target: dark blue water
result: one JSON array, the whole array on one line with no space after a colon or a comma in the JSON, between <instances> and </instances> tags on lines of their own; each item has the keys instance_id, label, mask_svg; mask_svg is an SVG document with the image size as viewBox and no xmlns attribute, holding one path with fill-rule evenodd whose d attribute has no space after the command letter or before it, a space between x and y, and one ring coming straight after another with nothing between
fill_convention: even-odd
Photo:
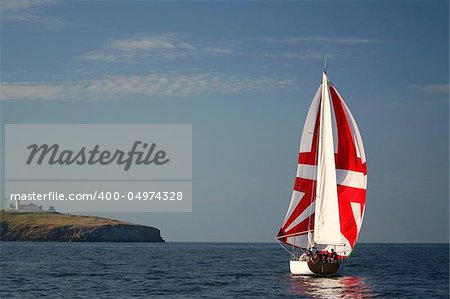
<instances>
[{"instance_id":1,"label":"dark blue water","mask_svg":"<svg viewBox=\"0 0 450 299\"><path fill-rule=\"evenodd\" d=\"M1 252L1 298L33 298L43 296L58 298L136 298L145 297L235 298L244 297L267 298L364 298L380 297L401 298L449 298L449 245L405 245L367 244L358 245L339 277L332 278L293 278L288 272L288 255L276 244L167 243L163 244L86 243L37 243L1 242Z\"/></svg>"}]
</instances>

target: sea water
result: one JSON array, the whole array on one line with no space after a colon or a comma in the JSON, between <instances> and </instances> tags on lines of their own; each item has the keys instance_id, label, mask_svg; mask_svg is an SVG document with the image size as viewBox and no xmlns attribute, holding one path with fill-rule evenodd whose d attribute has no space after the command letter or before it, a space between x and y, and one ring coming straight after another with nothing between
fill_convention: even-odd
<instances>
[{"instance_id":1,"label":"sea water","mask_svg":"<svg viewBox=\"0 0 450 299\"><path fill-rule=\"evenodd\" d=\"M364 298L380 297L393 298L449 298L449 244L359 244L336 278L292 277L289 272L289 256L276 244L270 243L55 243L1 242L0 298L32 298L43 296L58 298L150 298L154 297L213 298Z\"/></svg>"}]
</instances>

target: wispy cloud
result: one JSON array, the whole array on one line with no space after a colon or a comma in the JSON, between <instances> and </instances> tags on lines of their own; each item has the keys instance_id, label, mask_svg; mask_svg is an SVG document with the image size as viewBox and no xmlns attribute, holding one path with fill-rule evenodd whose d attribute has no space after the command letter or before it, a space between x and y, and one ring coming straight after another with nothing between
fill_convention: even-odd
<instances>
[{"instance_id":1,"label":"wispy cloud","mask_svg":"<svg viewBox=\"0 0 450 299\"><path fill-rule=\"evenodd\" d=\"M402 109L400 110L410 109L414 110L415 109L448 109L449 102L449 98L433 98L429 99L425 98L411 99L407 97L402 98L404 99L400 99L385 101L372 101L368 100L355 102L354 101L353 106L362 106L365 108L375 110L395 110Z\"/></svg>"},{"instance_id":2,"label":"wispy cloud","mask_svg":"<svg viewBox=\"0 0 450 299\"><path fill-rule=\"evenodd\" d=\"M381 42L381 40L374 38L350 37L343 37L321 36L311 36L309 37L293 37L271 38L252 38L248 40L250 40L264 43L279 44L296 45L316 43L322 43L345 44L350 44L348 45L357 44L370 44L377 43Z\"/></svg>"},{"instance_id":3,"label":"wispy cloud","mask_svg":"<svg viewBox=\"0 0 450 299\"><path fill-rule=\"evenodd\" d=\"M1 7L1 19L7 21L15 21L25 23L29 23L52 24L59 23L61 19L54 17L49 17L44 15L42 11L47 7L57 5L62 2L59 0L2 0L0 5Z\"/></svg>"},{"instance_id":4,"label":"wispy cloud","mask_svg":"<svg viewBox=\"0 0 450 299\"><path fill-rule=\"evenodd\" d=\"M59 0L2 0L1 2L1 6L2 10L15 11L20 11L32 9L44 6L51 5L52 5L59 2Z\"/></svg>"},{"instance_id":5,"label":"wispy cloud","mask_svg":"<svg viewBox=\"0 0 450 299\"><path fill-rule=\"evenodd\" d=\"M303 51L299 51L295 52L270 52L257 54L262 57L281 59L303 60L323 60L324 58L324 54L319 52ZM340 54L327 53L328 58L333 58L339 55Z\"/></svg>"},{"instance_id":6,"label":"wispy cloud","mask_svg":"<svg viewBox=\"0 0 450 299\"><path fill-rule=\"evenodd\" d=\"M53 99L62 96L64 89L62 85L42 84L35 84L27 82L19 82L17 83L2 83L0 89L0 99L5 100L14 100L34 98L42 98Z\"/></svg>"},{"instance_id":7,"label":"wispy cloud","mask_svg":"<svg viewBox=\"0 0 450 299\"><path fill-rule=\"evenodd\" d=\"M117 40L113 41L109 46L110 48L125 51L132 51L153 50L167 49L174 50L180 46L170 39L166 37L147 37L145 38L131 39ZM192 49L194 47L188 43L188 49ZM183 46L182 48L187 48Z\"/></svg>"},{"instance_id":8,"label":"wispy cloud","mask_svg":"<svg viewBox=\"0 0 450 299\"><path fill-rule=\"evenodd\" d=\"M421 85L412 85L409 87L410 89L422 92L429 93L449 93L450 87L450 85L448 84L425 84Z\"/></svg>"},{"instance_id":9,"label":"wispy cloud","mask_svg":"<svg viewBox=\"0 0 450 299\"><path fill-rule=\"evenodd\" d=\"M421 106L436 106L445 104L449 104L449 99L442 98L439 98L435 99L422 99L403 101L397 101L390 103L386 103L388 109L389 108L393 108L391 109L400 108L411 108Z\"/></svg>"},{"instance_id":10,"label":"wispy cloud","mask_svg":"<svg viewBox=\"0 0 450 299\"><path fill-rule=\"evenodd\" d=\"M288 79L277 79L266 77L248 77L237 75L231 75L227 76L214 73L196 73L192 74L153 74L138 76L114 76L81 82L70 82L54 84L34 84L26 82L10 83L2 83L1 88L1 99L6 101L21 100L34 100L38 99L59 100L75 98L83 98L91 100L102 99L107 99L115 96L134 95L161 96L180 96L210 94L227 94L264 91L295 88L294 80Z\"/></svg>"},{"instance_id":11,"label":"wispy cloud","mask_svg":"<svg viewBox=\"0 0 450 299\"><path fill-rule=\"evenodd\" d=\"M277 58L299 60L308 60L323 59L323 50L317 51L317 46L321 47L325 44L348 46L353 46L357 44L369 44L381 42L374 38L350 37L328 37L324 36L302 37L262 38L248 38L230 41L218 40L213 41L191 36L169 33L168 34L118 39L109 41L105 45L98 49L83 54L79 57L84 60L113 63L147 63L151 62L155 59L171 60L183 58L198 59L203 59L206 57L232 54L242 56L253 55L270 58ZM301 46L300 48L292 49L287 49L286 46ZM283 49L277 49L268 44L278 45ZM251 44L252 48L251 52L246 50ZM330 57L338 54L329 54Z\"/></svg>"},{"instance_id":12,"label":"wispy cloud","mask_svg":"<svg viewBox=\"0 0 450 299\"><path fill-rule=\"evenodd\" d=\"M127 63L138 62L148 59L154 58L163 59L172 59L189 57L190 58L199 58L205 55L225 55L233 52L232 47L228 47L218 44L197 40L193 40L185 35L168 34L160 35L120 39L112 40L100 49L88 52L79 57L86 60L109 62L123 62Z\"/></svg>"},{"instance_id":13,"label":"wispy cloud","mask_svg":"<svg viewBox=\"0 0 450 299\"><path fill-rule=\"evenodd\" d=\"M231 48L216 46L212 47L206 47L205 50L207 53L216 54L230 54L234 51Z\"/></svg>"}]
</instances>

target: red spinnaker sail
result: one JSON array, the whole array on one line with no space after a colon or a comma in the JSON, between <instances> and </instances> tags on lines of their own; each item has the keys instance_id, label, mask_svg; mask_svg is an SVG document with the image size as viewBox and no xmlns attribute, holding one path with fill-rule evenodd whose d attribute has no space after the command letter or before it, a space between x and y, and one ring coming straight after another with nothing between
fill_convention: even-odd
<instances>
[{"instance_id":1,"label":"red spinnaker sail","mask_svg":"<svg viewBox=\"0 0 450 299\"><path fill-rule=\"evenodd\" d=\"M367 175L366 160L361 136L354 118L342 97L333 85L327 81L326 87L327 97L331 101L336 180L337 185L339 222L341 235L342 245L339 251L341 255L346 256L350 254L359 234L364 214L366 193ZM320 111L322 99L322 91L323 85L321 84L310 106L303 130L300 146L297 173L294 184L291 202L281 228L277 236L280 241L298 247L306 248L308 244L308 231L314 234L314 227L317 172L317 154L319 141Z\"/></svg>"}]
</instances>

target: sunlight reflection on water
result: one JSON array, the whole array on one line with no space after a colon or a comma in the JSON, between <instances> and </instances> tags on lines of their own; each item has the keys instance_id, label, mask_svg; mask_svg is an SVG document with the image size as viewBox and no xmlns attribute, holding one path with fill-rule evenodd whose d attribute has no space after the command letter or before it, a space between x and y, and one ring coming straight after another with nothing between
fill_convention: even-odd
<instances>
[{"instance_id":1,"label":"sunlight reflection on water","mask_svg":"<svg viewBox=\"0 0 450 299\"><path fill-rule=\"evenodd\" d=\"M289 275L287 278L289 287L289 293L294 295L318 298L355 298L359 299L366 298L372 298L375 294L370 285L361 278L352 276L342 277L320 277L294 276Z\"/></svg>"}]
</instances>

